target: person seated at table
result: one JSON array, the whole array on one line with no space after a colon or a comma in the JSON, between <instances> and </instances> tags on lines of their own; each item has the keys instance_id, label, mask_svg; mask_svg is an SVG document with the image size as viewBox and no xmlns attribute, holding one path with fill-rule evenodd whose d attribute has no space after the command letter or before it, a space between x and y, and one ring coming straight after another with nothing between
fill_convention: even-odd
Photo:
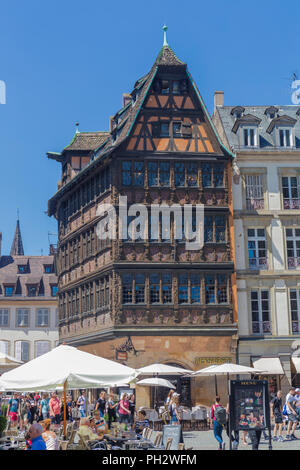
<instances>
[{"instance_id":1,"label":"person seated at table","mask_svg":"<svg viewBox=\"0 0 300 470\"><path fill-rule=\"evenodd\" d=\"M108 425L103 417L101 417L101 414L99 409L98 409L93 412L94 427L97 434L107 432L108 430Z\"/></svg>"},{"instance_id":2,"label":"person seated at table","mask_svg":"<svg viewBox=\"0 0 300 470\"><path fill-rule=\"evenodd\" d=\"M47 450L46 444L45 441L42 436L43 431L43 427L38 423L33 423L30 427L29 431L28 432L30 439L30 445L28 449L29 450Z\"/></svg>"},{"instance_id":3,"label":"person seated at table","mask_svg":"<svg viewBox=\"0 0 300 470\"><path fill-rule=\"evenodd\" d=\"M146 420L146 414L145 410L142 409L137 412L137 418L135 422L134 429L137 435L137 437L141 437L142 433L144 429L149 427L149 422L147 418Z\"/></svg>"},{"instance_id":4,"label":"person seated at table","mask_svg":"<svg viewBox=\"0 0 300 470\"><path fill-rule=\"evenodd\" d=\"M78 435L83 438L88 437L88 440L98 440L101 438L97 434L92 431L91 426L92 425L89 418L81 418L80 420L80 424L78 432Z\"/></svg>"},{"instance_id":5,"label":"person seated at table","mask_svg":"<svg viewBox=\"0 0 300 470\"><path fill-rule=\"evenodd\" d=\"M57 436L54 432L50 430L51 421L50 419L46 419L40 422L42 426L44 431L42 435L43 438L46 444L47 450L59 450L59 444Z\"/></svg>"}]
</instances>

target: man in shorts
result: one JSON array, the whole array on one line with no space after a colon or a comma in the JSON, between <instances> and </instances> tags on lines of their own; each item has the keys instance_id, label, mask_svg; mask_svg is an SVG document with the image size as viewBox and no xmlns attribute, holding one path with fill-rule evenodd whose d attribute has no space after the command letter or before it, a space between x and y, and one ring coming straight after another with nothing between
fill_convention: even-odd
<instances>
[{"instance_id":1,"label":"man in shorts","mask_svg":"<svg viewBox=\"0 0 300 470\"><path fill-rule=\"evenodd\" d=\"M7 413L7 417L11 420L12 426L12 427L16 427L18 423L19 410L20 406L20 401L18 397L19 396L18 393L14 393L13 396L14 397L10 399L8 403Z\"/></svg>"},{"instance_id":2,"label":"man in shorts","mask_svg":"<svg viewBox=\"0 0 300 470\"><path fill-rule=\"evenodd\" d=\"M291 387L291 388L289 392L286 397L286 406L288 418L288 425L286 439L295 440L297 440L297 437L295 435L295 430L297 426L299 418L296 412L296 408L295 404L296 402L296 398L295 396L296 392L294 387ZM292 432L290 435L291 427L292 428Z\"/></svg>"},{"instance_id":3,"label":"man in shorts","mask_svg":"<svg viewBox=\"0 0 300 470\"><path fill-rule=\"evenodd\" d=\"M282 436L283 421L282 410L282 391L279 390L276 395L271 401L270 405L271 411L271 419L275 418L274 433L273 440L276 441L283 442L284 440ZM277 435L277 431L278 433L278 438Z\"/></svg>"},{"instance_id":4,"label":"man in shorts","mask_svg":"<svg viewBox=\"0 0 300 470\"><path fill-rule=\"evenodd\" d=\"M300 419L300 389L298 388L296 388L295 391L295 397L296 401L295 405L296 407L296 411L299 421Z\"/></svg>"}]
</instances>

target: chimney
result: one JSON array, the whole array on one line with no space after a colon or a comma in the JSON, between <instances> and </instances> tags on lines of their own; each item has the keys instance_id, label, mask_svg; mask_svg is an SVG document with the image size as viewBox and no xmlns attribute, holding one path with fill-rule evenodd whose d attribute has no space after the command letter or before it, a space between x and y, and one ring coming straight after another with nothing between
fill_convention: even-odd
<instances>
[{"instance_id":1,"label":"chimney","mask_svg":"<svg viewBox=\"0 0 300 470\"><path fill-rule=\"evenodd\" d=\"M114 117L115 116L110 116L109 125L109 129L111 133L113 129Z\"/></svg>"},{"instance_id":2,"label":"chimney","mask_svg":"<svg viewBox=\"0 0 300 470\"><path fill-rule=\"evenodd\" d=\"M127 93L123 93L122 97L123 99L123 108L127 106L131 101L132 99L131 95Z\"/></svg>"},{"instance_id":3,"label":"chimney","mask_svg":"<svg viewBox=\"0 0 300 470\"><path fill-rule=\"evenodd\" d=\"M224 91L215 91L214 96L214 109L215 111L217 107L223 107L224 105Z\"/></svg>"}]
</instances>

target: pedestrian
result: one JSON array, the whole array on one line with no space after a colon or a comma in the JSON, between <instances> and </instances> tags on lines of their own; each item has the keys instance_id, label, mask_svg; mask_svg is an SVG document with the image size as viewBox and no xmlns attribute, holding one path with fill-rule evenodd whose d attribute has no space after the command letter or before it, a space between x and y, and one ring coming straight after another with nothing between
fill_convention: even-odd
<instances>
[{"instance_id":1,"label":"pedestrian","mask_svg":"<svg viewBox=\"0 0 300 470\"><path fill-rule=\"evenodd\" d=\"M45 420L49 417L49 397L47 393L44 393L40 402L40 409L39 407L40 415L44 421Z\"/></svg>"},{"instance_id":2,"label":"pedestrian","mask_svg":"<svg viewBox=\"0 0 300 470\"><path fill-rule=\"evenodd\" d=\"M211 421L211 427L213 430L214 436L217 441L219 445L219 450L225 450L225 445L223 442L222 434L223 428L226 424L226 411L224 407L220 404L220 397L216 396L214 404L211 407L211 411L210 415ZM220 423L224 422L224 424Z\"/></svg>"},{"instance_id":3,"label":"pedestrian","mask_svg":"<svg viewBox=\"0 0 300 470\"><path fill-rule=\"evenodd\" d=\"M68 414L70 422L73 422L72 409L72 396L70 393L67 397L67 406Z\"/></svg>"},{"instance_id":4,"label":"pedestrian","mask_svg":"<svg viewBox=\"0 0 300 470\"><path fill-rule=\"evenodd\" d=\"M108 422L108 428L111 429L111 425L112 421L115 422L117 421L116 411L117 405L118 407L118 402L115 402L114 398L114 394L112 392L109 394L109 398L107 402L107 406Z\"/></svg>"},{"instance_id":5,"label":"pedestrian","mask_svg":"<svg viewBox=\"0 0 300 470\"><path fill-rule=\"evenodd\" d=\"M297 438L295 435L295 430L297 426L298 422L298 416L296 410L296 397L295 399L296 392L294 387L291 387L289 392L286 397L286 410L288 418L288 425L286 439L292 440L296 440Z\"/></svg>"},{"instance_id":6,"label":"pedestrian","mask_svg":"<svg viewBox=\"0 0 300 470\"><path fill-rule=\"evenodd\" d=\"M121 397L121 399L119 403L119 411L118 409L119 417L119 422L122 423L129 423L130 412L129 408L129 404L128 395L125 393L123 393Z\"/></svg>"},{"instance_id":7,"label":"pedestrian","mask_svg":"<svg viewBox=\"0 0 300 470\"><path fill-rule=\"evenodd\" d=\"M171 418L171 422L173 425L177 425L180 424L181 418L181 417L179 409L180 404L179 399L180 395L176 392L174 392L170 401L169 402L169 413Z\"/></svg>"},{"instance_id":8,"label":"pedestrian","mask_svg":"<svg viewBox=\"0 0 300 470\"><path fill-rule=\"evenodd\" d=\"M271 418L275 420L273 435L273 440L276 441L283 442L284 440L282 436L283 421L282 410L282 392L283 391L279 390L274 398L272 399L270 404ZM277 435L277 431L278 433L278 438Z\"/></svg>"},{"instance_id":9,"label":"pedestrian","mask_svg":"<svg viewBox=\"0 0 300 470\"><path fill-rule=\"evenodd\" d=\"M49 412L51 420L51 423L54 424L59 425L60 423L60 418L61 402L59 398L55 392L53 392L50 400L49 401Z\"/></svg>"},{"instance_id":10,"label":"pedestrian","mask_svg":"<svg viewBox=\"0 0 300 470\"><path fill-rule=\"evenodd\" d=\"M80 414L81 418L87 417L86 416L86 404L87 406L86 397L86 393L84 389L79 397L77 401L77 404L79 407Z\"/></svg>"},{"instance_id":11,"label":"pedestrian","mask_svg":"<svg viewBox=\"0 0 300 470\"><path fill-rule=\"evenodd\" d=\"M33 423L36 419L36 410L37 412L36 402L33 394L29 394L29 400L30 404L29 409L30 415L29 420L30 424L34 424Z\"/></svg>"},{"instance_id":12,"label":"pedestrian","mask_svg":"<svg viewBox=\"0 0 300 470\"><path fill-rule=\"evenodd\" d=\"M129 422L131 426L132 427L133 427L135 416L135 395L133 394L132 393L129 397L129 407L130 413Z\"/></svg>"},{"instance_id":13,"label":"pedestrian","mask_svg":"<svg viewBox=\"0 0 300 470\"><path fill-rule=\"evenodd\" d=\"M21 431L24 430L24 429L27 424L28 420L28 416L29 406L26 395L24 394L20 399L20 423L19 421Z\"/></svg>"},{"instance_id":14,"label":"pedestrian","mask_svg":"<svg viewBox=\"0 0 300 470\"><path fill-rule=\"evenodd\" d=\"M105 414L106 408L106 392L102 390L97 401L95 410L99 410L100 411L100 415L103 419Z\"/></svg>"},{"instance_id":15,"label":"pedestrian","mask_svg":"<svg viewBox=\"0 0 300 470\"><path fill-rule=\"evenodd\" d=\"M63 421L64 421L64 397L63 395L61 400L60 415L60 420ZM67 404L66 405L66 421L69 421L70 417L69 414L69 410Z\"/></svg>"},{"instance_id":16,"label":"pedestrian","mask_svg":"<svg viewBox=\"0 0 300 470\"><path fill-rule=\"evenodd\" d=\"M252 446L252 450L258 450L259 448L260 439L261 439L262 430L257 429L255 430L251 430L253 429L249 430L249 434L248 432L251 442Z\"/></svg>"},{"instance_id":17,"label":"pedestrian","mask_svg":"<svg viewBox=\"0 0 300 470\"><path fill-rule=\"evenodd\" d=\"M11 423L12 427L16 427L18 423L18 419L20 411L20 402L18 393L14 393L12 398L8 401L7 416L11 421Z\"/></svg>"},{"instance_id":18,"label":"pedestrian","mask_svg":"<svg viewBox=\"0 0 300 470\"><path fill-rule=\"evenodd\" d=\"M295 401L296 411L297 415L300 421L300 389L298 388L296 388L295 391L295 395L296 403Z\"/></svg>"}]
</instances>

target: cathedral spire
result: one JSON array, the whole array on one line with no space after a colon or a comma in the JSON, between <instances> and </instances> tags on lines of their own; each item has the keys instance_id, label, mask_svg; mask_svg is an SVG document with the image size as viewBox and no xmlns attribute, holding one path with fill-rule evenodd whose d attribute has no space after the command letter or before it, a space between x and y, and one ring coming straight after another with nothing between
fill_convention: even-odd
<instances>
[{"instance_id":1,"label":"cathedral spire","mask_svg":"<svg viewBox=\"0 0 300 470\"><path fill-rule=\"evenodd\" d=\"M13 242L11 247L10 256L24 255L24 252L22 238L20 228L19 218L18 218L14 237Z\"/></svg>"}]
</instances>

